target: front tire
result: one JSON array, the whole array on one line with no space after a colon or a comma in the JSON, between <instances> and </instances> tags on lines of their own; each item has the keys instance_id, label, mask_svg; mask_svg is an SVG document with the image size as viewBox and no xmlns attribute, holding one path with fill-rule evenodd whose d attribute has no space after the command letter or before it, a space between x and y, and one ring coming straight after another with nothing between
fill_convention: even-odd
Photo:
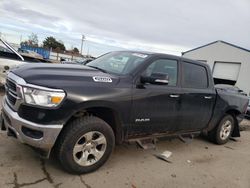
<instances>
[{"instance_id":1,"label":"front tire","mask_svg":"<svg viewBox=\"0 0 250 188\"><path fill-rule=\"evenodd\" d=\"M113 150L115 143L115 139L114 134L112 129L106 122L99 118L94 116L87 116L85 117L77 118L67 125L60 136L56 146L57 156L63 168L67 171L74 174L79 174L88 173L96 170L102 166L107 160L111 154Z\"/></svg>"},{"instance_id":2,"label":"front tire","mask_svg":"<svg viewBox=\"0 0 250 188\"><path fill-rule=\"evenodd\" d=\"M212 131L208 132L208 136L209 140L217 144L221 145L227 143L230 138L234 128L235 121L233 116L231 115L225 115L221 120L218 125Z\"/></svg>"}]
</instances>

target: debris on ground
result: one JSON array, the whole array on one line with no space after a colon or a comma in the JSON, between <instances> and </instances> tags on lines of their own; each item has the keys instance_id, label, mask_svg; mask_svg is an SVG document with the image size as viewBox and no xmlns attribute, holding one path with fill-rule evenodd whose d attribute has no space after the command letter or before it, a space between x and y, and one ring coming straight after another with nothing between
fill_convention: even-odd
<instances>
[{"instance_id":1,"label":"debris on ground","mask_svg":"<svg viewBox=\"0 0 250 188\"><path fill-rule=\"evenodd\" d=\"M171 177L176 178L177 177L176 174L171 174Z\"/></svg>"},{"instance_id":2,"label":"debris on ground","mask_svg":"<svg viewBox=\"0 0 250 188\"><path fill-rule=\"evenodd\" d=\"M187 163L191 163L191 161L189 160L187 160Z\"/></svg>"},{"instance_id":3,"label":"debris on ground","mask_svg":"<svg viewBox=\"0 0 250 188\"><path fill-rule=\"evenodd\" d=\"M132 188L136 188L137 187L133 184L131 184L131 186Z\"/></svg>"},{"instance_id":4,"label":"debris on ground","mask_svg":"<svg viewBox=\"0 0 250 188\"><path fill-rule=\"evenodd\" d=\"M168 158L172 155L172 152L168 151L164 151L163 153L159 154L154 154L155 158L156 156L157 158L169 163L173 163L171 161L170 162Z\"/></svg>"}]
</instances>

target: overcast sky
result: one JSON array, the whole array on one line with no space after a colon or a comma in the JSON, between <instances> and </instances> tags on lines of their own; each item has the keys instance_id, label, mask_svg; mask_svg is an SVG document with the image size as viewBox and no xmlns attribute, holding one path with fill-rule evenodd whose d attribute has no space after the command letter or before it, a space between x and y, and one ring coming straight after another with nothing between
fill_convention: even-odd
<instances>
[{"instance_id":1,"label":"overcast sky","mask_svg":"<svg viewBox=\"0 0 250 188\"><path fill-rule=\"evenodd\" d=\"M98 55L107 51L124 48L133 49L140 49L148 51L156 51L180 55L181 52L216 40L224 40L246 48L250 49L250 0L142 0L42 0L0 0L0 32L4 33L7 38L13 37L11 40L20 40L20 35L26 36L32 32L38 34L40 42L47 36L52 35L64 42L68 48L72 46L76 46L80 49L81 34L85 35L87 40L84 50L88 49L94 55Z\"/></svg>"}]
</instances>

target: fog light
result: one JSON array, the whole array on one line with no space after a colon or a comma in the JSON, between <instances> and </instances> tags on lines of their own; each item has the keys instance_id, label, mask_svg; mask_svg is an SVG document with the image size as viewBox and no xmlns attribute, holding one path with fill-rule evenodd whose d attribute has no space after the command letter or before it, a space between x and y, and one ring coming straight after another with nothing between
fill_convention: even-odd
<instances>
[{"instance_id":1,"label":"fog light","mask_svg":"<svg viewBox=\"0 0 250 188\"><path fill-rule=\"evenodd\" d=\"M43 132L41 131L35 130L22 126L21 131L22 129L23 134L27 136L28 137L34 138L35 139L39 139L43 137Z\"/></svg>"}]
</instances>

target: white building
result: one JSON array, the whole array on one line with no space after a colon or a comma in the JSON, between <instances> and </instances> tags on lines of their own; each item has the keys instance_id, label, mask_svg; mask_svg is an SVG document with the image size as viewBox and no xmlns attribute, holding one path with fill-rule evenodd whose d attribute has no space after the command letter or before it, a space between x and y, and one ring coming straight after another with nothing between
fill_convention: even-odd
<instances>
[{"instance_id":1,"label":"white building","mask_svg":"<svg viewBox=\"0 0 250 188\"><path fill-rule=\"evenodd\" d=\"M241 89L248 94L250 93L250 50L237 46L233 44L222 41L216 41L182 53L182 56L188 58L204 62L209 64L211 68L215 82L216 83L224 83L238 86Z\"/></svg>"}]
</instances>

